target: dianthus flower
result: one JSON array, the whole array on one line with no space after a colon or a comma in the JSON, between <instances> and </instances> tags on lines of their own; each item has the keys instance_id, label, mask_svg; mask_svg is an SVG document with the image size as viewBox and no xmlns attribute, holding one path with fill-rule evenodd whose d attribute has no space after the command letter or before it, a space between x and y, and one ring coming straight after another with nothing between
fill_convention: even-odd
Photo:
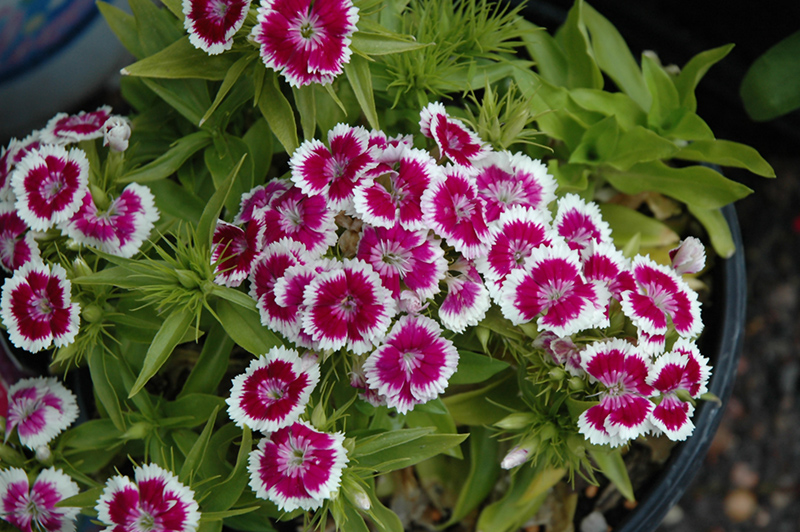
<instances>
[{"instance_id":1,"label":"dianthus flower","mask_svg":"<svg viewBox=\"0 0 800 532\"><path fill-rule=\"evenodd\" d=\"M8 392L9 401L6 434L6 440L15 427L21 444L31 449L46 445L74 422L78 415L78 409L75 396L55 378L36 377L23 379L10 386Z\"/></svg>"},{"instance_id":2,"label":"dianthus flower","mask_svg":"<svg viewBox=\"0 0 800 532\"><path fill-rule=\"evenodd\" d=\"M12 138L7 147L3 148L0 158L0 202L5 201L15 201L15 197L11 185L11 175L17 164L29 153L41 147L41 132L37 130L30 134L22 140Z\"/></svg>"},{"instance_id":3,"label":"dianthus flower","mask_svg":"<svg viewBox=\"0 0 800 532\"><path fill-rule=\"evenodd\" d=\"M262 0L258 13L257 22L250 36L260 47L260 54L265 65L281 73L292 86L298 87L315 83L330 84L343 70L343 65L348 63L351 55L350 38L357 28L358 10L350 0Z\"/></svg>"},{"instance_id":4,"label":"dianthus flower","mask_svg":"<svg viewBox=\"0 0 800 532\"><path fill-rule=\"evenodd\" d=\"M291 181L280 179L274 179L264 185L260 185L255 187L247 193L242 194L240 201L240 209L233 221L235 225L246 223L257 217L258 211L272 205L271 203L291 188Z\"/></svg>"},{"instance_id":5,"label":"dianthus flower","mask_svg":"<svg viewBox=\"0 0 800 532\"><path fill-rule=\"evenodd\" d=\"M306 422L298 421L290 425L279 429L260 441L257 449L249 454L250 485L257 497L274 502L280 510L288 512L300 508L307 510L315 510L339 488L342 471L348 461L347 453L343 445L344 435L340 433L326 433L317 431Z\"/></svg>"},{"instance_id":6,"label":"dianthus flower","mask_svg":"<svg viewBox=\"0 0 800 532\"><path fill-rule=\"evenodd\" d=\"M191 44L211 55L219 54L231 48L234 35L243 25L250 6L251 0L183 0L182 9L185 16L184 27L188 31Z\"/></svg>"},{"instance_id":7,"label":"dianthus flower","mask_svg":"<svg viewBox=\"0 0 800 532\"><path fill-rule=\"evenodd\" d=\"M705 250L703 244L699 239L690 236L680 242L679 246L674 249L670 250L669 254L672 264L673 269L680 275L697 273L701 271L705 265Z\"/></svg>"},{"instance_id":8,"label":"dianthus flower","mask_svg":"<svg viewBox=\"0 0 800 532\"><path fill-rule=\"evenodd\" d=\"M78 486L69 476L59 469L49 468L41 471L31 486L24 470L13 467L0 472L0 517L22 532L73 532L75 528L75 520L80 508L56 507L56 503L80 493Z\"/></svg>"},{"instance_id":9,"label":"dianthus flower","mask_svg":"<svg viewBox=\"0 0 800 532\"><path fill-rule=\"evenodd\" d=\"M294 423L304 410L310 396L320 377L319 366L316 362L305 363L295 350L279 346L271 349L267 354L252 360L245 372L233 378L230 396L227 400L229 417L240 427L244 425L263 432L271 432Z\"/></svg>"},{"instance_id":10,"label":"dianthus flower","mask_svg":"<svg viewBox=\"0 0 800 532\"><path fill-rule=\"evenodd\" d=\"M413 409L415 405L427 402L434 399L445 390L450 378L457 369L459 354L452 342L442 336L442 330L434 320L424 316L412 316L406 315L399 318L383 342L367 359L363 367L369 387L385 397L388 405L403 413Z\"/></svg>"},{"instance_id":11,"label":"dianthus flower","mask_svg":"<svg viewBox=\"0 0 800 532\"><path fill-rule=\"evenodd\" d=\"M484 318L491 305L489 292L472 262L460 257L450 268L461 273L449 276L445 280L447 287L447 292L438 312L439 319L444 327L458 333L464 332L468 326L477 326Z\"/></svg>"},{"instance_id":12,"label":"dianthus flower","mask_svg":"<svg viewBox=\"0 0 800 532\"><path fill-rule=\"evenodd\" d=\"M475 133L470 130L459 120L449 116L443 104L439 102L434 102L423 108L420 114L420 129L424 136L434 139L442 155L450 159L453 163L467 167L471 167L473 163L487 156L490 150Z\"/></svg>"},{"instance_id":13,"label":"dianthus flower","mask_svg":"<svg viewBox=\"0 0 800 532\"><path fill-rule=\"evenodd\" d=\"M292 187L283 193L278 192L266 207L253 210L253 217L261 221L265 225L264 245L268 245L284 238L288 238L303 244L311 255L320 256L332 245L336 242L336 226L334 220L334 214L328 207L326 199L322 196L307 196L297 187Z\"/></svg>"},{"instance_id":14,"label":"dianthus flower","mask_svg":"<svg viewBox=\"0 0 800 532\"><path fill-rule=\"evenodd\" d=\"M28 262L38 260L40 256L40 251L31 231L22 219L18 215L12 203L0 203L0 266L7 272L12 272Z\"/></svg>"},{"instance_id":15,"label":"dianthus flower","mask_svg":"<svg viewBox=\"0 0 800 532\"><path fill-rule=\"evenodd\" d=\"M620 338L588 345L581 353L583 369L601 385L600 402L582 413L578 422L579 430L595 445L609 444L613 447L620 446L650 430L649 416L655 405L647 398L652 394L652 388L646 381L648 375L649 365L643 356L634 350L632 345Z\"/></svg>"},{"instance_id":16,"label":"dianthus flower","mask_svg":"<svg viewBox=\"0 0 800 532\"><path fill-rule=\"evenodd\" d=\"M256 258L263 248L265 228L257 219L245 224L244 228L222 221L218 220L212 240L211 261L215 265L215 283L231 287L239 286L245 278L249 275Z\"/></svg>"},{"instance_id":17,"label":"dianthus flower","mask_svg":"<svg viewBox=\"0 0 800 532\"><path fill-rule=\"evenodd\" d=\"M46 144L56 144L63 145L103 137L105 123L111 116L111 106L103 106L92 112L86 112L82 111L74 115L70 115L66 113L59 113L52 118L42 131L42 142Z\"/></svg>"},{"instance_id":18,"label":"dianthus flower","mask_svg":"<svg viewBox=\"0 0 800 532\"><path fill-rule=\"evenodd\" d=\"M152 463L134 468L134 482L127 476L117 475L109 479L104 490L95 507L99 521L106 525L105 532L196 532L200 518L199 506L194 499L194 492L178 480L173 473Z\"/></svg>"},{"instance_id":19,"label":"dianthus flower","mask_svg":"<svg viewBox=\"0 0 800 532\"><path fill-rule=\"evenodd\" d=\"M576 194L568 194L558 200L558 210L553 225L557 233L567 241L571 249L577 250L582 253L588 249L591 244L599 244L603 242L610 242L611 231L608 223L603 220L598 206L593 202L587 203Z\"/></svg>"},{"instance_id":20,"label":"dianthus flower","mask_svg":"<svg viewBox=\"0 0 800 532\"><path fill-rule=\"evenodd\" d=\"M11 278L7 278L3 284L0 302L0 313L10 339L15 346L35 353L53 344L60 347L70 344L78 332L80 308L79 304L71 302L71 283L66 278L66 271L58 264L50 266L32 260L16 270Z\"/></svg>"}]
</instances>

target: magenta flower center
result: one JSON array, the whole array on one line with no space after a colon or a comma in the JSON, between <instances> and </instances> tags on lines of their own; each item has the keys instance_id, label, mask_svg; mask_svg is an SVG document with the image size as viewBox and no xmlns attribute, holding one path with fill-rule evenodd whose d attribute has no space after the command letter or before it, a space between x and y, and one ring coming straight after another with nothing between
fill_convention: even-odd
<instances>
[{"instance_id":1,"label":"magenta flower center","mask_svg":"<svg viewBox=\"0 0 800 532\"><path fill-rule=\"evenodd\" d=\"M677 309L671 292L663 287L655 284L644 285L644 291L651 299L654 305L663 311L663 312L673 314Z\"/></svg>"},{"instance_id":2,"label":"magenta flower center","mask_svg":"<svg viewBox=\"0 0 800 532\"><path fill-rule=\"evenodd\" d=\"M55 169L57 170L51 170L40 185L39 194L40 192L41 197L48 201L52 201L65 187L64 177L62 171Z\"/></svg>"},{"instance_id":3,"label":"magenta flower center","mask_svg":"<svg viewBox=\"0 0 800 532\"><path fill-rule=\"evenodd\" d=\"M260 398L265 404L269 404L278 401L283 398L287 391L288 387L286 382L278 379L270 379L261 383L259 392Z\"/></svg>"},{"instance_id":4,"label":"magenta flower center","mask_svg":"<svg viewBox=\"0 0 800 532\"><path fill-rule=\"evenodd\" d=\"M468 220L473 216L474 210L474 204L470 198L461 195L453 198L453 207L452 207L454 215L457 219L457 223Z\"/></svg>"},{"instance_id":5,"label":"magenta flower center","mask_svg":"<svg viewBox=\"0 0 800 532\"><path fill-rule=\"evenodd\" d=\"M295 233L301 228L304 218L304 211L300 201L292 200L281 206L280 211L282 215L280 221L281 229L287 233Z\"/></svg>"},{"instance_id":6,"label":"magenta flower center","mask_svg":"<svg viewBox=\"0 0 800 532\"><path fill-rule=\"evenodd\" d=\"M422 359L424 358L422 354L414 351L409 351L402 354L403 368L407 378L411 378L413 374L421 365Z\"/></svg>"}]
</instances>

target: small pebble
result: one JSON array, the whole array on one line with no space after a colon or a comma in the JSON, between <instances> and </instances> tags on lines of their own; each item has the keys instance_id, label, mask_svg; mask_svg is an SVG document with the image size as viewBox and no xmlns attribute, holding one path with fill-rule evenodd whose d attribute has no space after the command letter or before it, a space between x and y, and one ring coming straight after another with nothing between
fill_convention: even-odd
<instances>
[{"instance_id":1,"label":"small pebble","mask_svg":"<svg viewBox=\"0 0 800 532\"><path fill-rule=\"evenodd\" d=\"M770 496L770 505L774 508L779 510L787 507L794 501L794 497L792 493L787 491L774 491Z\"/></svg>"},{"instance_id":2,"label":"small pebble","mask_svg":"<svg viewBox=\"0 0 800 532\"><path fill-rule=\"evenodd\" d=\"M662 525L669 527L675 526L684 520L685 514L684 510L678 505L674 505L668 512L665 516L662 521Z\"/></svg>"},{"instance_id":3,"label":"small pebble","mask_svg":"<svg viewBox=\"0 0 800 532\"><path fill-rule=\"evenodd\" d=\"M746 489L753 489L759 484L759 475L747 462L737 462L733 464L730 473L730 480L734 487Z\"/></svg>"},{"instance_id":4,"label":"small pebble","mask_svg":"<svg viewBox=\"0 0 800 532\"><path fill-rule=\"evenodd\" d=\"M591 485L586 488L584 493L587 498L594 498L597 494L599 490L599 486Z\"/></svg>"},{"instance_id":5,"label":"small pebble","mask_svg":"<svg viewBox=\"0 0 800 532\"><path fill-rule=\"evenodd\" d=\"M753 517L758 507L758 503L755 495L752 491L744 489L734 489L727 494L724 501L724 510L727 517L734 523L740 523L748 520Z\"/></svg>"},{"instance_id":6,"label":"small pebble","mask_svg":"<svg viewBox=\"0 0 800 532\"><path fill-rule=\"evenodd\" d=\"M770 523L771 518L770 514L767 510L763 509L759 509L756 513L754 520L755 525L759 528L766 528Z\"/></svg>"},{"instance_id":7,"label":"small pebble","mask_svg":"<svg viewBox=\"0 0 800 532\"><path fill-rule=\"evenodd\" d=\"M586 516L581 522L580 527L580 532L606 532L609 528L608 524L603 514L598 511L594 511Z\"/></svg>"}]
</instances>

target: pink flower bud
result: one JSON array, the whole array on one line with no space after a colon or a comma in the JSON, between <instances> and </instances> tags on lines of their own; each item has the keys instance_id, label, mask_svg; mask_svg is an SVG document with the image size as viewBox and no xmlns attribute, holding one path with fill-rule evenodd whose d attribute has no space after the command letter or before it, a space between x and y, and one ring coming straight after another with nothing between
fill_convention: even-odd
<instances>
[{"instance_id":1,"label":"pink flower bud","mask_svg":"<svg viewBox=\"0 0 800 532\"><path fill-rule=\"evenodd\" d=\"M681 241L678 247L670 251L669 255L672 262L672 266L676 273L681 274L689 274L696 273L702 270L705 264L705 253L703 244L696 238L691 236Z\"/></svg>"},{"instance_id":2,"label":"pink flower bud","mask_svg":"<svg viewBox=\"0 0 800 532\"><path fill-rule=\"evenodd\" d=\"M104 146L109 145L112 151L121 152L125 151L128 147L128 143L131 133L131 128L129 122L124 117L118 116L111 116L106 122L103 129Z\"/></svg>"},{"instance_id":3,"label":"pink flower bud","mask_svg":"<svg viewBox=\"0 0 800 532\"><path fill-rule=\"evenodd\" d=\"M522 464L527 460L529 454L529 450L520 446L516 446L506 454L501 463L501 467L504 469L509 470Z\"/></svg>"}]
</instances>

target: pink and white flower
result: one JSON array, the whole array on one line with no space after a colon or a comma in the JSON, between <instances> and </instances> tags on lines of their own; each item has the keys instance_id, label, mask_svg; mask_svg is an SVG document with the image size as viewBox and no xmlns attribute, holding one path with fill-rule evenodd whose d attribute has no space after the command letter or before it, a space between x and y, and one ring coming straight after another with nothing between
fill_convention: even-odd
<instances>
[{"instance_id":1,"label":"pink and white flower","mask_svg":"<svg viewBox=\"0 0 800 532\"><path fill-rule=\"evenodd\" d=\"M550 331L542 331L537 336L533 343L534 347L542 349L548 354L554 363L564 366L569 373L574 376L581 376L586 374L581 365L581 348L575 344L571 337L561 337Z\"/></svg>"},{"instance_id":2,"label":"pink and white flower","mask_svg":"<svg viewBox=\"0 0 800 532\"><path fill-rule=\"evenodd\" d=\"M530 453L530 449L519 446L514 446L505 456L501 462L501 468L508 470L510 470L526 462Z\"/></svg>"},{"instance_id":3,"label":"pink and white flower","mask_svg":"<svg viewBox=\"0 0 800 532\"><path fill-rule=\"evenodd\" d=\"M200 516L199 507L194 498L194 492L178 480L177 476L154 463L135 467L133 481L127 476L117 475L109 479L104 490L95 507L99 519L106 527L103 532L195 532L199 525Z\"/></svg>"},{"instance_id":4,"label":"pink and white flower","mask_svg":"<svg viewBox=\"0 0 800 532\"><path fill-rule=\"evenodd\" d=\"M554 177L548 173L547 168L541 161L532 159L523 153L491 152L488 156L477 163L478 173L476 178L479 195L484 199L486 207L486 219L488 223L495 222L506 209L519 205L544 212L548 206L555 198L556 183Z\"/></svg>"},{"instance_id":5,"label":"pink and white flower","mask_svg":"<svg viewBox=\"0 0 800 532\"><path fill-rule=\"evenodd\" d=\"M73 423L79 414L75 396L55 378L36 377L23 379L10 386L8 391L9 403L6 432L6 440L15 427L21 444L31 449L46 445Z\"/></svg>"},{"instance_id":6,"label":"pink and white flower","mask_svg":"<svg viewBox=\"0 0 800 532\"><path fill-rule=\"evenodd\" d=\"M357 28L358 10L350 0L262 0L258 13L257 22L250 36L259 45L262 59L266 66L282 73L291 86L298 87L315 83L330 84L343 70L343 65L350 61L350 38Z\"/></svg>"},{"instance_id":7,"label":"pink and white flower","mask_svg":"<svg viewBox=\"0 0 800 532\"><path fill-rule=\"evenodd\" d=\"M694 237L690 236L680 242L679 246L674 249L670 250L669 255L672 262L672 267L678 275L699 273L705 265L705 250L701 241Z\"/></svg>"},{"instance_id":8,"label":"pink and white flower","mask_svg":"<svg viewBox=\"0 0 800 532\"><path fill-rule=\"evenodd\" d=\"M253 216L262 222L265 226L264 245L268 245L284 238L288 238L303 244L311 255L320 256L331 246L337 242L336 225L334 219L334 213L329 209L325 197L319 195L315 196L307 196L297 186L290 189L275 197L267 207L253 211Z\"/></svg>"},{"instance_id":9,"label":"pink and white flower","mask_svg":"<svg viewBox=\"0 0 800 532\"><path fill-rule=\"evenodd\" d=\"M184 26L189 33L189 39L192 45L211 55L216 55L231 49L234 35L243 25L250 6L251 0L183 0L182 7L183 14L185 15Z\"/></svg>"},{"instance_id":10,"label":"pink and white flower","mask_svg":"<svg viewBox=\"0 0 800 532\"><path fill-rule=\"evenodd\" d=\"M344 435L340 433L326 433L317 431L306 422L298 421L290 425L279 429L260 441L257 449L249 454L250 485L257 497L274 502L280 510L287 512L300 508L307 510L314 510L320 507L326 499L330 498L340 485L342 471L348 461L347 452L343 445Z\"/></svg>"},{"instance_id":11,"label":"pink and white flower","mask_svg":"<svg viewBox=\"0 0 800 532\"><path fill-rule=\"evenodd\" d=\"M106 105L92 112L86 112L82 111L74 115L70 115L66 113L59 113L53 117L42 131L42 143L62 145L103 137L105 123L111 116L111 107Z\"/></svg>"},{"instance_id":12,"label":"pink and white flower","mask_svg":"<svg viewBox=\"0 0 800 532\"><path fill-rule=\"evenodd\" d=\"M577 252L571 249L562 240L556 240L549 246L540 247L533 250L523 269L514 269L507 277L501 291L501 309L505 317L515 324L529 322L538 317L537 323L540 329L552 331L560 336L568 336L585 329L602 326L606 319L605 311L610 294L605 288L597 284L586 281L582 274L582 268Z\"/></svg>"},{"instance_id":13,"label":"pink and white flower","mask_svg":"<svg viewBox=\"0 0 800 532\"><path fill-rule=\"evenodd\" d=\"M438 235L443 238L466 258L471 259L486 254L490 232L484 218L484 204L478 196L475 182L462 167L452 166L444 169L444 178L434 181L422 196L421 204L425 223Z\"/></svg>"},{"instance_id":14,"label":"pink and white flower","mask_svg":"<svg viewBox=\"0 0 800 532\"><path fill-rule=\"evenodd\" d=\"M76 529L75 520L80 509L68 507L56 507L56 503L80 493L78 486L69 476L59 469L49 468L41 471L31 486L24 470L13 467L0 472L0 517L22 532L72 532Z\"/></svg>"},{"instance_id":15,"label":"pink and white flower","mask_svg":"<svg viewBox=\"0 0 800 532\"><path fill-rule=\"evenodd\" d=\"M215 283L231 287L239 286L245 278L249 275L256 258L263 248L265 228L259 221L254 220L245 224L244 228L226 222L222 220L218 220L212 240L211 261L215 266Z\"/></svg>"},{"instance_id":16,"label":"pink and white flower","mask_svg":"<svg viewBox=\"0 0 800 532\"><path fill-rule=\"evenodd\" d=\"M322 349L338 349L346 346L356 354L365 353L385 335L396 309L391 292L382 285L380 277L369 264L360 260L345 259L339 267L319 274L306 288L304 294L304 302L306 310L303 316L303 328Z\"/></svg>"},{"instance_id":17,"label":"pink and white flower","mask_svg":"<svg viewBox=\"0 0 800 532\"><path fill-rule=\"evenodd\" d=\"M658 402L651 414L651 422L659 430L666 434L671 440L683 441L693 432L694 426L690 419L694 409L691 404L682 400L676 392L684 390L695 399L707 391L706 385L710 372L708 360L700 355L694 343L680 338L671 352L664 354L656 359L648 374L647 383L653 387L655 395L659 396Z\"/></svg>"},{"instance_id":18,"label":"pink and white flower","mask_svg":"<svg viewBox=\"0 0 800 532\"><path fill-rule=\"evenodd\" d=\"M605 342L597 342L586 347L581 353L583 369L601 385L600 402L582 413L578 421L579 430L595 445L609 444L613 447L620 446L650 430L649 416L655 405L647 398L652 394L652 387L646 383L649 367L645 358L634 349L632 345L624 340L616 338Z\"/></svg>"},{"instance_id":19,"label":"pink and white flower","mask_svg":"<svg viewBox=\"0 0 800 532\"><path fill-rule=\"evenodd\" d=\"M694 291L670 268L656 263L648 257L637 256L633 261L631 270L636 284L636 290L625 292L621 301L623 311L635 325L646 333L659 335L667 333L670 321L680 336L689 338L698 336L703 328L700 313L700 304Z\"/></svg>"},{"instance_id":20,"label":"pink and white flower","mask_svg":"<svg viewBox=\"0 0 800 532\"><path fill-rule=\"evenodd\" d=\"M613 298L620 301L624 292L637 289L630 268L630 261L609 241L598 244L591 243L584 252L583 261L583 273L586 280L602 283L610 292Z\"/></svg>"},{"instance_id":21,"label":"pink and white flower","mask_svg":"<svg viewBox=\"0 0 800 532\"><path fill-rule=\"evenodd\" d=\"M0 314L8 332L9 338L15 346L34 353L48 347L52 344L60 348L73 342L79 328L80 305L71 301L71 282L67 280L64 268L57 264L51 266L32 261L17 269L11 278L7 278L3 284L0 302Z\"/></svg>"},{"instance_id":22,"label":"pink and white flower","mask_svg":"<svg viewBox=\"0 0 800 532\"><path fill-rule=\"evenodd\" d=\"M359 357L353 363L352 369L349 373L350 381L350 386L359 390L359 398L374 406L382 406L387 404L385 397L379 394L377 390L369 386L366 375L363 369L364 360Z\"/></svg>"},{"instance_id":23,"label":"pink and white flower","mask_svg":"<svg viewBox=\"0 0 800 532\"><path fill-rule=\"evenodd\" d=\"M129 140L131 133L130 121L125 117L117 115L112 115L106 122L103 127L103 146L109 146L110 151L117 152L122 152L126 151L129 145Z\"/></svg>"},{"instance_id":24,"label":"pink and white flower","mask_svg":"<svg viewBox=\"0 0 800 532\"><path fill-rule=\"evenodd\" d=\"M0 202L8 201L12 202L16 200L11 187L11 175L17 164L29 153L40 148L42 144L41 139L41 132L37 130L30 134L22 140L11 139L7 147L3 149L0 155Z\"/></svg>"},{"instance_id":25,"label":"pink and white flower","mask_svg":"<svg viewBox=\"0 0 800 532\"><path fill-rule=\"evenodd\" d=\"M288 180L278 179L274 179L264 185L260 185L255 187L247 193L242 194L240 202L240 209L234 219L233 223L238 225L246 223L256 218L258 211L272 205L271 203L291 188L291 184Z\"/></svg>"},{"instance_id":26,"label":"pink and white flower","mask_svg":"<svg viewBox=\"0 0 800 532\"><path fill-rule=\"evenodd\" d=\"M13 204L9 203L0 203L0 265L6 272L12 272L28 262L40 260L40 251L31 231L30 232L26 223L19 217Z\"/></svg>"},{"instance_id":27,"label":"pink and white flower","mask_svg":"<svg viewBox=\"0 0 800 532\"><path fill-rule=\"evenodd\" d=\"M252 429L264 432L271 432L294 423L303 412L311 394L320 377L319 366L316 362L309 364L304 364L297 351L281 346L273 348L265 355L252 360L244 373L233 378L230 396L227 400L229 417L240 427L246 425Z\"/></svg>"},{"instance_id":28,"label":"pink and white flower","mask_svg":"<svg viewBox=\"0 0 800 532\"><path fill-rule=\"evenodd\" d=\"M483 144L480 138L459 120L449 116L443 104L439 102L434 102L423 108L420 114L420 127L423 135L435 140L442 156L449 158L453 163L467 167L471 167L473 163L487 156L490 150L488 146Z\"/></svg>"},{"instance_id":29,"label":"pink and white flower","mask_svg":"<svg viewBox=\"0 0 800 532\"><path fill-rule=\"evenodd\" d=\"M385 155L379 158L382 162L376 169L369 172L370 177L362 181L354 191L354 208L364 221L374 226L391 227L398 223L407 230L418 230L424 227L423 214L420 204L423 193L434 179L439 178L440 170L431 156L423 150L405 148L402 144L396 159L387 163Z\"/></svg>"},{"instance_id":30,"label":"pink and white flower","mask_svg":"<svg viewBox=\"0 0 800 532\"><path fill-rule=\"evenodd\" d=\"M276 281L274 290L275 301L282 309L280 313L275 314L280 318L272 318L271 323L275 325L275 330L279 331L289 340L302 347L317 348L318 344L303 327L303 321L306 310L304 297L305 289L317 275L329 269L319 261L313 261L307 264L299 264L288 268L282 277Z\"/></svg>"},{"instance_id":31,"label":"pink and white flower","mask_svg":"<svg viewBox=\"0 0 800 532\"><path fill-rule=\"evenodd\" d=\"M477 326L484 318L491 305L490 295L473 263L460 257L450 268L461 273L446 278L447 293L439 309L438 316L441 323L444 327L458 333L464 332L468 326Z\"/></svg>"},{"instance_id":32,"label":"pink and white flower","mask_svg":"<svg viewBox=\"0 0 800 532\"><path fill-rule=\"evenodd\" d=\"M59 225L63 232L71 238L80 243L100 250L106 253L126 258L130 258L138 252L144 242L149 236L154 224L159 218L159 213L155 206L154 196L148 187L132 182L115 198L110 203L105 211L99 211L90 192L86 190L79 210L67 221Z\"/></svg>"},{"instance_id":33,"label":"pink and white flower","mask_svg":"<svg viewBox=\"0 0 800 532\"><path fill-rule=\"evenodd\" d=\"M358 247L356 257L370 264L380 277L384 286L390 290L394 298L398 298L403 287L413 290L421 297L427 299L439 292L439 281L444 279L448 264L444 256L444 252L437 241L429 238L426 231L410 231L397 225L391 228L365 226Z\"/></svg>"},{"instance_id":34,"label":"pink and white flower","mask_svg":"<svg viewBox=\"0 0 800 532\"><path fill-rule=\"evenodd\" d=\"M289 162L294 183L306 194L310 196L321 194L328 200L328 205L331 210L338 211L350 206L355 189L364 173L378 164L369 145L369 133L361 126L354 127L340 123L327 133L330 149L317 139L307 140L296 150Z\"/></svg>"},{"instance_id":35,"label":"pink and white flower","mask_svg":"<svg viewBox=\"0 0 800 532\"><path fill-rule=\"evenodd\" d=\"M16 199L16 206L19 215L33 230L44 231L56 223L67 221L80 209L88 183L89 163L83 151L73 147L68 152L64 147L53 145L44 145L40 149L32 151L25 156L16 167L11 177L11 183Z\"/></svg>"},{"instance_id":36,"label":"pink and white flower","mask_svg":"<svg viewBox=\"0 0 800 532\"><path fill-rule=\"evenodd\" d=\"M598 206L593 202L587 203L576 194L568 194L558 200L558 210L553 224L556 232L566 240L571 248L583 252L588 249L591 244L599 244L605 242L610 242L611 232L609 225L603 220Z\"/></svg>"},{"instance_id":37,"label":"pink and white flower","mask_svg":"<svg viewBox=\"0 0 800 532\"><path fill-rule=\"evenodd\" d=\"M388 405L403 413L413 409L415 405L424 403L434 399L444 392L450 378L457 369L459 354L452 342L442 336L442 330L436 322L428 317L403 315L399 318L383 342L367 359L363 367L369 386L385 397Z\"/></svg>"}]
</instances>

